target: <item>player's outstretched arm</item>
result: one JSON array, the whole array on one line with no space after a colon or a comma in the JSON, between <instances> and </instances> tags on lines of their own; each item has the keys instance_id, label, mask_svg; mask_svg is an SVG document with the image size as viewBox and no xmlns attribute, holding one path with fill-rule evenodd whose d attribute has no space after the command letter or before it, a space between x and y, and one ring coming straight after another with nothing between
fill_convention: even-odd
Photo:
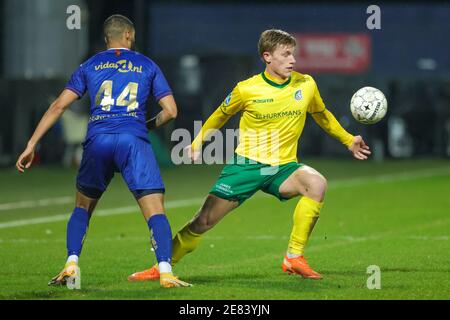
<instances>
[{"instance_id":1,"label":"player's outstretched arm","mask_svg":"<svg viewBox=\"0 0 450 320\"><path fill-rule=\"evenodd\" d=\"M368 146L365 143L361 136L354 136L347 132L339 123L330 111L325 109L321 112L313 113L311 114L316 123L331 136L335 138L345 145L355 158L361 160L366 160L371 153Z\"/></svg>"},{"instance_id":2,"label":"player's outstretched arm","mask_svg":"<svg viewBox=\"0 0 450 320\"><path fill-rule=\"evenodd\" d=\"M46 112L41 119L32 136L28 142L27 146L23 153L19 157L16 163L16 167L19 172L23 172L31 166L34 156L35 148L38 143L45 134L57 121L61 117L64 112L79 96L72 91L65 88L58 98L51 104Z\"/></svg>"},{"instance_id":3,"label":"player's outstretched arm","mask_svg":"<svg viewBox=\"0 0 450 320\"><path fill-rule=\"evenodd\" d=\"M154 117L146 122L148 130L151 130L159 127L176 118L177 116L177 106L173 95L169 95L160 99L158 103L163 110Z\"/></svg>"}]
</instances>

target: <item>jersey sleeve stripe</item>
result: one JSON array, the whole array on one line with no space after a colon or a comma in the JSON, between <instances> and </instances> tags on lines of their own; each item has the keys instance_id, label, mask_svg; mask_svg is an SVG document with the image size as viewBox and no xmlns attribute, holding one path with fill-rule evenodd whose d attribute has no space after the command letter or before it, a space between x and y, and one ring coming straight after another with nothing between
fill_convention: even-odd
<instances>
[{"instance_id":1,"label":"jersey sleeve stripe","mask_svg":"<svg viewBox=\"0 0 450 320\"><path fill-rule=\"evenodd\" d=\"M67 89L73 92L78 95L79 99L80 98L84 95L82 93L73 87L70 86L66 86L65 89Z\"/></svg>"},{"instance_id":2,"label":"jersey sleeve stripe","mask_svg":"<svg viewBox=\"0 0 450 320\"><path fill-rule=\"evenodd\" d=\"M170 95L174 94L170 91L163 93L159 95L155 98L157 102L163 98L169 95Z\"/></svg>"}]
</instances>

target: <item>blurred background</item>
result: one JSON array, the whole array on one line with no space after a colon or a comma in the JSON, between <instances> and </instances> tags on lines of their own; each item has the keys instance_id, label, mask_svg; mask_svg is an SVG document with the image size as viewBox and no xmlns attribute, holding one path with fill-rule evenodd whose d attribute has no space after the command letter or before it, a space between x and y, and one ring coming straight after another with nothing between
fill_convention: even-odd
<instances>
[{"instance_id":1,"label":"blurred background","mask_svg":"<svg viewBox=\"0 0 450 320\"><path fill-rule=\"evenodd\" d=\"M95 53L104 50L102 23L110 14L121 13L134 21L136 28L136 50L151 57L162 69L172 88L180 110L179 116L175 121L151 134L151 139L161 164L171 166L170 151L175 142L171 141L171 132L177 128L185 128L193 132L194 120L205 120L227 95L236 83L262 71L264 67L257 54L257 42L262 31L271 28L280 28L296 35L298 41L297 70L314 76L326 105L349 132L362 134L374 152L373 161L388 159L425 157L450 158L450 42L447 35L450 30L450 4L438 2L377 2L381 11L380 29L368 29L367 22L372 13L366 13L369 3L355 2L311 2L277 1L268 2L248 1L187 1L103 0L1 0L0 85L1 111L0 124L0 167L11 167L24 148L37 123L54 98L60 93L69 77L79 64ZM86 96L70 108L56 126L46 135L38 149L36 164L76 166L81 156L80 144L84 137L90 101ZM357 123L350 115L349 102L354 92L364 86L378 87L386 94L389 107L387 116L376 125L368 126ZM305 128L299 150L299 157L348 157L345 148L324 133L310 118ZM73 4L80 8L80 28L68 29L67 22L73 12L67 10ZM160 111L155 101L149 101L149 117ZM236 128L240 117L236 117L224 128Z\"/></svg>"}]
</instances>

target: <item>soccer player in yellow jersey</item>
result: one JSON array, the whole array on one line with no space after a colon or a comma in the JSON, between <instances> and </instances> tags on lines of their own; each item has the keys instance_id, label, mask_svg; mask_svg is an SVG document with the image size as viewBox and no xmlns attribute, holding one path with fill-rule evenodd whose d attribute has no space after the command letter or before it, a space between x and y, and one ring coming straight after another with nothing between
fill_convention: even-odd
<instances>
[{"instance_id":1,"label":"soccer player in yellow jersey","mask_svg":"<svg viewBox=\"0 0 450 320\"><path fill-rule=\"evenodd\" d=\"M293 227L282 266L284 272L296 274L309 279L322 279L321 275L313 270L308 264L304 256L305 247L317 220L322 206L328 182L318 171L297 161L297 145L303 129L307 113L330 135L346 146L356 159L365 160L371 153L361 136L353 136L344 129L325 106L319 93L317 85L311 76L293 71L295 62L294 51L296 44L295 38L288 33L280 30L266 30L261 35L259 42L259 53L266 65L265 71L237 84L231 93L208 119L187 151L194 160L199 157L202 144L214 130L220 129L235 113L241 112L239 144L232 162L226 165L200 210L174 237L172 264L177 263L185 255L197 247L202 235L220 221L224 216L260 190L285 200L301 196L293 215ZM149 269L129 275L129 281L159 280L159 272L156 265Z\"/></svg>"}]
</instances>

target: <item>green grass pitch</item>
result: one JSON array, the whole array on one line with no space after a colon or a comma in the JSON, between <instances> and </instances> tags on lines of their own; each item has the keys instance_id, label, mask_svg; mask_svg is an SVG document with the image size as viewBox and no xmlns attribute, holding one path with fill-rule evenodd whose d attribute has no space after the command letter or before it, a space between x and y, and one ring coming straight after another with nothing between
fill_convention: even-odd
<instances>
[{"instance_id":1,"label":"green grass pitch","mask_svg":"<svg viewBox=\"0 0 450 320\"><path fill-rule=\"evenodd\" d=\"M158 282L130 283L126 278L131 273L148 267L156 261L150 249L148 229L131 194L118 174L102 198L92 219L80 262L83 289L76 291L46 286L49 279L59 272L65 261L65 232L68 216L73 206L75 170L35 167L22 175L12 170L0 170L0 299L267 299L450 299L450 162L445 160L389 161L380 163L351 160L330 161L310 159L307 163L328 177L329 185L325 205L307 248L306 255L312 267L324 275L321 281L304 280L297 276L288 276L281 271L281 265L291 228L292 212L298 200L283 202L259 192L205 235L198 249L179 263L174 270L181 278L194 284L192 288L161 289ZM174 233L194 214L221 170L221 166L195 165L164 169L162 173L166 184L167 213ZM381 289L369 290L366 285L369 275L366 268L375 264L381 269Z\"/></svg>"}]
</instances>

